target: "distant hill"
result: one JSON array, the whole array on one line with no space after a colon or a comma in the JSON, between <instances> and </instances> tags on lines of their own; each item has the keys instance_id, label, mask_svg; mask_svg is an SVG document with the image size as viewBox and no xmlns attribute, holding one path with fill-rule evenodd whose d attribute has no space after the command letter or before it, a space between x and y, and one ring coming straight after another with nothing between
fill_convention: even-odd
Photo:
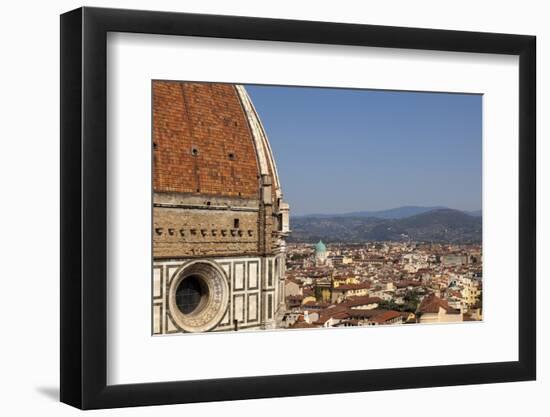
<instances>
[{"instance_id":1,"label":"distant hill","mask_svg":"<svg viewBox=\"0 0 550 417\"><path fill-rule=\"evenodd\" d=\"M304 217L327 218L338 217L373 217L383 219L399 219L412 216L423 213L441 209L448 209L448 207L440 206L403 206L400 207L383 210L350 212L341 214L312 214L297 216L295 218ZM481 210L477 210L473 211L465 211L463 212L474 216L481 216Z\"/></svg>"},{"instance_id":2,"label":"distant hill","mask_svg":"<svg viewBox=\"0 0 550 417\"><path fill-rule=\"evenodd\" d=\"M469 214L469 215L477 217L481 217L482 215L482 211L481 209L479 210L469 211L465 211L465 213Z\"/></svg>"},{"instance_id":3,"label":"distant hill","mask_svg":"<svg viewBox=\"0 0 550 417\"><path fill-rule=\"evenodd\" d=\"M326 242L355 242L378 241L405 241L409 240L418 241L449 242L461 243L466 242L481 242L482 236L482 218L457 210L445 208L438 208L401 218L384 218L364 215L360 215L312 216L291 217L291 228L292 232L289 238L290 242L315 242L321 239ZM393 216L400 214L394 212Z\"/></svg>"},{"instance_id":4,"label":"distant hill","mask_svg":"<svg viewBox=\"0 0 550 417\"><path fill-rule=\"evenodd\" d=\"M347 216L356 217L373 217L385 219L399 219L412 216L439 209L443 209L447 207L437 206L430 207L412 206L404 206L402 207L394 208L385 210L373 211L368 211L354 212L347 214Z\"/></svg>"}]
</instances>

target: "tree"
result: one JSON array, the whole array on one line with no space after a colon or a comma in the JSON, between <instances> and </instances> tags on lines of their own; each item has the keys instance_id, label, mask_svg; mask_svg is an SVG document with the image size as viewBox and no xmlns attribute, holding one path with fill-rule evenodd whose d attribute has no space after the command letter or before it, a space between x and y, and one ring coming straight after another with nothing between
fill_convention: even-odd
<instances>
[{"instance_id":1,"label":"tree","mask_svg":"<svg viewBox=\"0 0 550 417\"><path fill-rule=\"evenodd\" d=\"M420 302L420 298L419 295L416 290L408 290L405 295L404 298L405 303L402 311L415 312Z\"/></svg>"},{"instance_id":2,"label":"tree","mask_svg":"<svg viewBox=\"0 0 550 417\"><path fill-rule=\"evenodd\" d=\"M378 304L378 308L383 309L389 310L402 311L402 306L398 305L393 299L391 300L381 300Z\"/></svg>"}]
</instances>

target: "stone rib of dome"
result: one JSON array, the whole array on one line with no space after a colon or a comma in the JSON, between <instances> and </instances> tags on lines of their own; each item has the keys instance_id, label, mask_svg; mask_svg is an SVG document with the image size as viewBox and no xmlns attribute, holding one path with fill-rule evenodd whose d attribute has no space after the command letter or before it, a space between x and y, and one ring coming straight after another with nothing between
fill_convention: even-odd
<instances>
[{"instance_id":1,"label":"stone rib of dome","mask_svg":"<svg viewBox=\"0 0 550 417\"><path fill-rule=\"evenodd\" d=\"M268 174L271 176L273 183L273 190L276 197L278 198L282 196L278 173L270 144L258 114L244 86L240 85L235 85L236 89L240 97L243 108L247 116L254 139L260 167L260 171L262 175Z\"/></svg>"}]
</instances>

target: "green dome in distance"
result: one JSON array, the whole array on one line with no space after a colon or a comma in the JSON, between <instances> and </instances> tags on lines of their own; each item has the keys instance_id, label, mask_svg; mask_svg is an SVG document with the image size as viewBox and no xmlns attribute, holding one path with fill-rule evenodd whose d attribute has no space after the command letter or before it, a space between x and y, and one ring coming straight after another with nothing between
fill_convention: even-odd
<instances>
[{"instance_id":1,"label":"green dome in distance","mask_svg":"<svg viewBox=\"0 0 550 417\"><path fill-rule=\"evenodd\" d=\"M321 239L315 246L315 251L316 253L325 252L327 251L327 249L324 243L323 243Z\"/></svg>"}]
</instances>

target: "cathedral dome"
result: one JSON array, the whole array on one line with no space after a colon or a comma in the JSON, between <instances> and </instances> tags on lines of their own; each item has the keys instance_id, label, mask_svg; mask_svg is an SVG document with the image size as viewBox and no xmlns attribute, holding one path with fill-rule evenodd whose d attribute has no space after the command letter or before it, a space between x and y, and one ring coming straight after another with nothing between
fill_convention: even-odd
<instances>
[{"instance_id":1,"label":"cathedral dome","mask_svg":"<svg viewBox=\"0 0 550 417\"><path fill-rule=\"evenodd\" d=\"M280 197L280 186L276 168L270 146L258 116L244 87L239 85L226 84L155 81L153 85L153 104L154 114L153 139L154 171L153 186L155 192L184 193L189 194L249 198L259 198L262 177L269 176L272 184L273 197Z\"/></svg>"},{"instance_id":2,"label":"cathedral dome","mask_svg":"<svg viewBox=\"0 0 550 417\"><path fill-rule=\"evenodd\" d=\"M154 80L152 84L153 114L153 297L153 334L231 330L274 327L284 308L285 237L289 234L289 205L283 201L277 172L269 142L253 105L244 87L239 85Z\"/></svg>"}]
</instances>

